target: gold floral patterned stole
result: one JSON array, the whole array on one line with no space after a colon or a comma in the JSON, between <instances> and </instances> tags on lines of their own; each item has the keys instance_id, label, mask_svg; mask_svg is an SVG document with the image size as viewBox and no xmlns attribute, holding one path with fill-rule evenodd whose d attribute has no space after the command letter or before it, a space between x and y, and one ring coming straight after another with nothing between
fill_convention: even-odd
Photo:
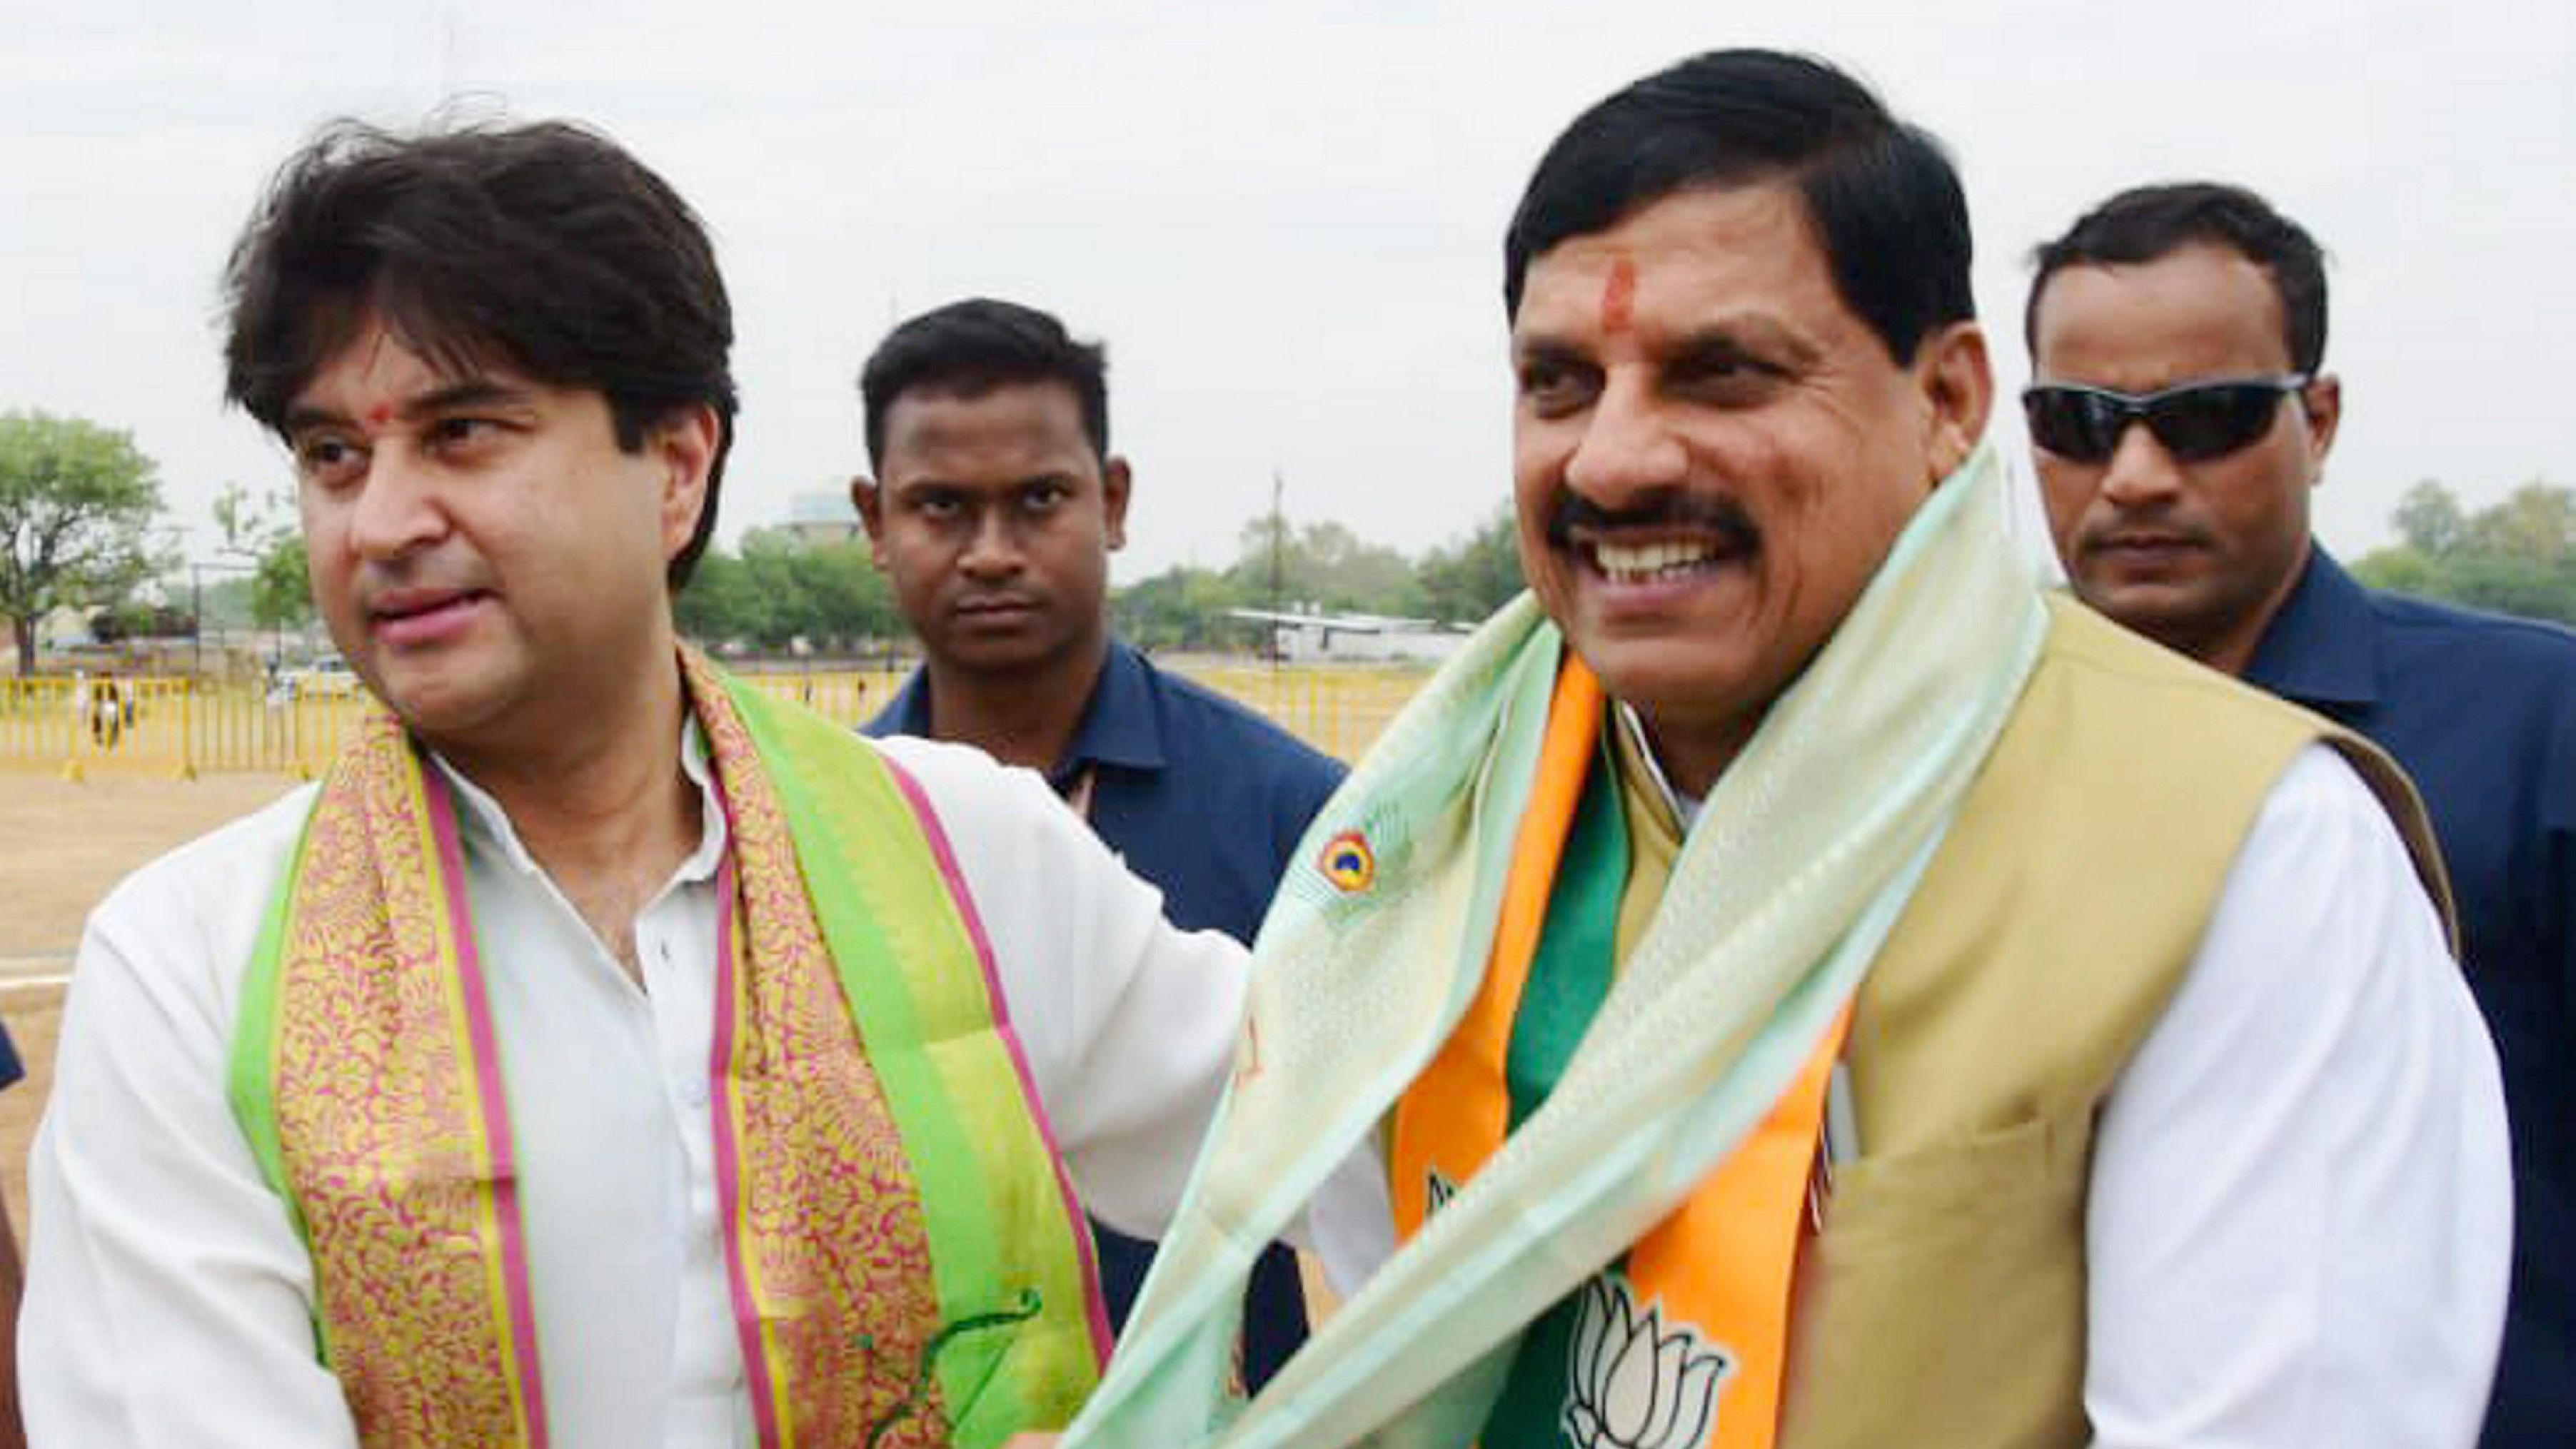
<instances>
[{"instance_id":1,"label":"gold floral patterned stole","mask_svg":"<svg viewBox=\"0 0 2576 1449\"><path fill-rule=\"evenodd\" d=\"M823 718L748 690L692 653L680 661L730 830L723 867L709 1096L727 1266L754 1419L762 1446L981 1446L1067 1421L1096 1378L1108 1341L1082 1218L1056 1157L964 878L928 798L890 759ZM546 1445L550 1433L533 1299L546 1288L528 1261L504 1057L495 1031L488 973L510 970L510 943L476 937L451 788L389 713L376 712L331 766L246 980L230 1085L236 1110L269 1181L290 1206L314 1259L316 1345L342 1383L367 1446Z\"/></svg>"}]
</instances>

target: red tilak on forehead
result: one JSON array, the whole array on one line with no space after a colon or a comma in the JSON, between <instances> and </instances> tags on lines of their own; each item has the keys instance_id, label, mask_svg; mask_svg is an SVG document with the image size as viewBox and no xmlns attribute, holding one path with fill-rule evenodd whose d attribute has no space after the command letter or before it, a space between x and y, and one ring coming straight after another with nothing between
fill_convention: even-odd
<instances>
[{"instance_id":1,"label":"red tilak on forehead","mask_svg":"<svg viewBox=\"0 0 2576 1449\"><path fill-rule=\"evenodd\" d=\"M1637 279L1633 262L1624 256L1615 260L1603 288L1600 304L1600 327L1605 334L1616 334L1629 330L1633 320L1633 308Z\"/></svg>"},{"instance_id":2,"label":"red tilak on forehead","mask_svg":"<svg viewBox=\"0 0 2576 1449\"><path fill-rule=\"evenodd\" d=\"M393 418L394 410L390 403L379 402L365 413L365 420L371 427L382 428Z\"/></svg>"}]
</instances>

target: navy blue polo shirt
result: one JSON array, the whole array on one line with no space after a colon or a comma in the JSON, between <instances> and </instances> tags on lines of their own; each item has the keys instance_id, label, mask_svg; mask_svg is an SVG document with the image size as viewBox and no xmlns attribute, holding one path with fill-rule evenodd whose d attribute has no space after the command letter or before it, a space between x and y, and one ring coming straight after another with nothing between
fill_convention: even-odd
<instances>
[{"instance_id":1,"label":"navy blue polo shirt","mask_svg":"<svg viewBox=\"0 0 2576 1449\"><path fill-rule=\"evenodd\" d=\"M2311 708L2379 743L2405 768L2426 801L2458 902L2466 976L2498 1045L2508 1106L2516 1181L2514 1270L2504 1351L2484 1442L2490 1448L2576 1444L2576 920L2576 631L2364 589L2318 547L2300 580L2268 627L2245 671L2246 681Z\"/></svg>"},{"instance_id":2,"label":"navy blue polo shirt","mask_svg":"<svg viewBox=\"0 0 2576 1449\"><path fill-rule=\"evenodd\" d=\"M1048 776L1060 793L1070 793L1089 775L1089 823L1132 871L1163 891L1165 916L1183 929L1216 929L1249 945L1309 821L1338 784L1346 768L1244 706L1180 677L1163 673L1126 644L1113 640L1068 750ZM1248 1385L1258 1388L1294 1350L1307 1333L1302 1291L1293 1254L1274 1245L1257 1265L1246 1304L1244 1368ZM1112 1322L1122 1328L1152 1257L1152 1246L1094 1224ZM931 716L927 673L918 671L864 732L930 736Z\"/></svg>"}]
</instances>

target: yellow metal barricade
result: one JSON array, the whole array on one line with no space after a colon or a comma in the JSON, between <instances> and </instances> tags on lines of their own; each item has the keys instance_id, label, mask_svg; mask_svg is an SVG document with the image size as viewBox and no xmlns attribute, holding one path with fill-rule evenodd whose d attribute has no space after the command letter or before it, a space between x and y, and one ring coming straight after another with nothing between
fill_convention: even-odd
<instances>
[{"instance_id":1,"label":"yellow metal barricade","mask_svg":"<svg viewBox=\"0 0 2576 1449\"><path fill-rule=\"evenodd\" d=\"M1351 762L1361 755L1428 676L1426 670L1367 666L1269 668L1257 665L1182 666L1190 678L1261 713L1321 751Z\"/></svg>"},{"instance_id":2,"label":"yellow metal barricade","mask_svg":"<svg viewBox=\"0 0 2576 1449\"><path fill-rule=\"evenodd\" d=\"M87 729L85 696L79 709L73 703L73 679L37 676L0 680L0 759L13 764L66 769L76 756L75 738Z\"/></svg>"},{"instance_id":3,"label":"yellow metal barricade","mask_svg":"<svg viewBox=\"0 0 2576 1449\"><path fill-rule=\"evenodd\" d=\"M75 779L98 774L184 777L188 772L190 713L187 681L178 678L104 673L13 681L9 753L14 759L24 747L33 759Z\"/></svg>"},{"instance_id":4,"label":"yellow metal barricade","mask_svg":"<svg viewBox=\"0 0 2576 1449\"><path fill-rule=\"evenodd\" d=\"M318 775L369 700L355 685L315 688L300 679L226 684L175 677L101 674L0 679L0 769L46 769L78 779L106 775L184 779L206 771ZM1296 667L1183 663L1181 672L1261 713L1328 754L1350 761L1362 753L1426 676L1422 671L1371 667ZM831 670L764 669L754 665L739 671L762 691L808 705L837 722L855 728L882 710L907 678L905 669Z\"/></svg>"},{"instance_id":5,"label":"yellow metal barricade","mask_svg":"<svg viewBox=\"0 0 2576 1449\"><path fill-rule=\"evenodd\" d=\"M43 768L76 779L106 776L188 778L205 771L317 774L331 757L343 732L367 704L362 692L310 693L283 684L226 684L178 677L101 674L71 677L51 676L0 680L0 768Z\"/></svg>"},{"instance_id":6,"label":"yellow metal barricade","mask_svg":"<svg viewBox=\"0 0 2576 1449\"><path fill-rule=\"evenodd\" d=\"M901 670L769 670L741 670L739 676L766 694L806 705L836 722L854 728L873 718L900 688L908 674Z\"/></svg>"}]
</instances>

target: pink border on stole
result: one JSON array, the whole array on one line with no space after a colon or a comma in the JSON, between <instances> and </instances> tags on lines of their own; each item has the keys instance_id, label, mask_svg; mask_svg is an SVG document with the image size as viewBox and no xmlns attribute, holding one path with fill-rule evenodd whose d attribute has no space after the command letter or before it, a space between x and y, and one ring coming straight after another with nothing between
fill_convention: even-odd
<instances>
[{"instance_id":1,"label":"pink border on stole","mask_svg":"<svg viewBox=\"0 0 2576 1449\"><path fill-rule=\"evenodd\" d=\"M451 934L456 943L482 1121L487 1146L510 1337L520 1363L519 1396L529 1435L529 1449L546 1449L548 1428L532 1305L531 1277L516 1194L515 1149L500 1073L497 1040L476 939L466 901L467 877L454 805L447 782L434 762L424 762L421 772L430 798L433 835L447 886L445 905Z\"/></svg>"},{"instance_id":2,"label":"pink border on stole","mask_svg":"<svg viewBox=\"0 0 2576 1449\"><path fill-rule=\"evenodd\" d=\"M1068 1227L1080 1267L1096 1362L1105 1369L1113 1337L1088 1225L1011 1016L988 937L962 871L932 803L915 778L882 751L879 756L912 807L964 923L984 977L995 1030L1007 1048L1029 1109L1047 1150L1068 1216Z\"/></svg>"},{"instance_id":3,"label":"pink border on stole","mask_svg":"<svg viewBox=\"0 0 2576 1449\"><path fill-rule=\"evenodd\" d=\"M736 1016L736 957L733 922L738 902L738 888L730 838L718 869L717 979L709 1064L716 1192L729 1271L728 1284L758 1441L763 1447L782 1444L776 1379L750 1279L755 1267L743 1224L744 1206L740 1193L740 1151L735 1129L736 1103L732 1072ZM717 799L731 832L731 813L720 784L716 786Z\"/></svg>"}]
</instances>

